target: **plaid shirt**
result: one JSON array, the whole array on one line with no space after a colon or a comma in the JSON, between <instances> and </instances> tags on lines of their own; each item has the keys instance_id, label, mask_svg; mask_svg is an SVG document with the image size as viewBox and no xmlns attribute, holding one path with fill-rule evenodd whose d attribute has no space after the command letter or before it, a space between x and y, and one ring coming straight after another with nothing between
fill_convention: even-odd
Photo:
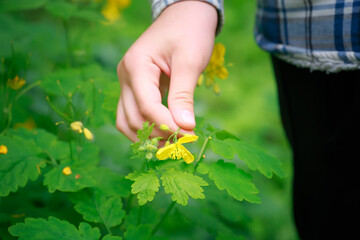
<instances>
[{"instance_id":1,"label":"plaid shirt","mask_svg":"<svg viewBox=\"0 0 360 240\"><path fill-rule=\"evenodd\" d=\"M360 69L360 0L257 0L257 8L255 34L256 41L261 48L271 53L288 62L301 67L307 67L313 70L318 70L330 72L335 72L346 70ZM169 5L180 0L150 0L152 4L153 15L154 19ZM218 29L219 32L224 21L224 17L223 0L206 0L205 2L212 4L218 11L220 18Z\"/></svg>"}]
</instances>

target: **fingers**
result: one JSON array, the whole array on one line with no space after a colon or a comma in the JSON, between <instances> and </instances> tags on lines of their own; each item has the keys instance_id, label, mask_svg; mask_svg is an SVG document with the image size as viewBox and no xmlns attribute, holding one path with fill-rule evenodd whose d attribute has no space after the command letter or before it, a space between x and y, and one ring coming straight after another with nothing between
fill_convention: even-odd
<instances>
[{"instance_id":1,"label":"fingers","mask_svg":"<svg viewBox=\"0 0 360 240\"><path fill-rule=\"evenodd\" d=\"M165 107L162 103L161 94L159 88L160 87L159 82L161 70L152 62L148 62L142 65L141 70L133 73L131 77L132 91L134 95L140 114L146 119L153 123L158 127L162 124L166 124L172 131L176 131L179 127L175 122L168 108Z\"/></svg>"},{"instance_id":2,"label":"fingers","mask_svg":"<svg viewBox=\"0 0 360 240\"><path fill-rule=\"evenodd\" d=\"M143 121L149 121L151 124L155 122L155 127L150 137L156 137L160 136L165 138L172 133L162 131L157 128L162 124L168 125L171 130L175 131L179 128L174 121L170 112L161 102L161 95L159 87L160 77L161 70L156 65L151 62L138 61L136 65L137 69L136 71L129 71L121 62L118 72L119 78L122 86L122 90L119 102L117 114L117 128L132 141L137 141L136 134L137 130L143 128Z\"/></svg>"},{"instance_id":3,"label":"fingers","mask_svg":"<svg viewBox=\"0 0 360 240\"><path fill-rule=\"evenodd\" d=\"M193 97L197 81L200 75L202 70L200 65L196 63L190 63L191 59L186 61L180 58L175 58L173 61L171 76L170 86L169 90L168 103L169 109L177 125L183 129L188 131L194 129L196 124L195 122L194 107L194 102Z\"/></svg>"},{"instance_id":4,"label":"fingers","mask_svg":"<svg viewBox=\"0 0 360 240\"><path fill-rule=\"evenodd\" d=\"M121 132L132 141L134 142L139 141L135 132L129 128L128 122L126 117L125 114L121 97L120 97L117 109L116 124L117 129Z\"/></svg>"}]
</instances>

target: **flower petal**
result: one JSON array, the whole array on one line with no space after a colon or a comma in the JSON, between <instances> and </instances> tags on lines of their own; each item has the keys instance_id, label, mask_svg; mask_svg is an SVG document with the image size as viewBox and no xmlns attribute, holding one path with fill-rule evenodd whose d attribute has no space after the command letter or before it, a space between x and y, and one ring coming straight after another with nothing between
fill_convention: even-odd
<instances>
[{"instance_id":1,"label":"flower petal","mask_svg":"<svg viewBox=\"0 0 360 240\"><path fill-rule=\"evenodd\" d=\"M198 136L189 134L184 134L184 136L177 140L179 141L177 143L181 144L186 143L193 142L197 140L198 138Z\"/></svg>"},{"instance_id":2,"label":"flower petal","mask_svg":"<svg viewBox=\"0 0 360 240\"><path fill-rule=\"evenodd\" d=\"M182 153L182 157L187 164L189 164L193 162L194 161L194 157L184 146L180 145L178 147L182 150L180 150Z\"/></svg>"},{"instance_id":3,"label":"flower petal","mask_svg":"<svg viewBox=\"0 0 360 240\"><path fill-rule=\"evenodd\" d=\"M216 74L220 79L225 79L227 78L229 74L227 69L225 67L221 67L217 69Z\"/></svg>"},{"instance_id":4,"label":"flower petal","mask_svg":"<svg viewBox=\"0 0 360 240\"><path fill-rule=\"evenodd\" d=\"M160 160L164 160L171 157L171 153L173 152L176 147L176 144L171 144L167 146L159 149L156 154L156 157Z\"/></svg>"}]
</instances>

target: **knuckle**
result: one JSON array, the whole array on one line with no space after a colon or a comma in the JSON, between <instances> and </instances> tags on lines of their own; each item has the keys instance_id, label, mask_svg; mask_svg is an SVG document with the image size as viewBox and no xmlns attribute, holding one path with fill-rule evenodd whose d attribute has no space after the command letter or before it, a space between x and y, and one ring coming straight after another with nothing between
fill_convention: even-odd
<instances>
[{"instance_id":1,"label":"knuckle","mask_svg":"<svg viewBox=\"0 0 360 240\"><path fill-rule=\"evenodd\" d=\"M147 104L143 103L144 104L140 104L139 109L139 110L141 114L142 115L148 118L150 115L151 117L152 111L153 113L151 106Z\"/></svg>"},{"instance_id":2,"label":"knuckle","mask_svg":"<svg viewBox=\"0 0 360 240\"><path fill-rule=\"evenodd\" d=\"M175 92L170 95L169 96L168 101L171 102L180 102L188 104L194 104L193 96L192 92L186 91L177 91L179 92Z\"/></svg>"}]
</instances>

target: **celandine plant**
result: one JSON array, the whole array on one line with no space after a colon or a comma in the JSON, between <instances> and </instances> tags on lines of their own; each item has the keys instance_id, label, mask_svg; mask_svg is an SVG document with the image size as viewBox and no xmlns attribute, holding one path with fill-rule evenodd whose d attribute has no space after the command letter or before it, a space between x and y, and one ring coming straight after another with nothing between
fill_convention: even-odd
<instances>
[{"instance_id":1,"label":"celandine plant","mask_svg":"<svg viewBox=\"0 0 360 240\"><path fill-rule=\"evenodd\" d=\"M53 239L90 240L205 239L242 239L246 232L241 232L241 227L249 225L245 216L240 221L242 200L255 205L260 203L259 191L252 179L256 170L269 179L275 174L280 177L285 177L280 161L224 130L213 127L202 118L198 118L194 135L182 135L178 131L172 132L166 125L156 126L146 121L137 133L139 141L131 144L114 129L113 125L119 90L116 74L99 64L107 61L82 47L80 38L100 41L95 34L83 32L85 28L100 33L112 23L120 18L120 10L129 5L130 1L120 0L87 1L73 0L56 0L10 1L0 1L0 23L7 28L0 28L0 36L8 36L11 40L27 35L31 41L9 42L10 54L1 58L0 73L0 239L43 240ZM199 80L199 86L202 81L216 93L221 93L215 78L225 79L229 74L224 64L225 46L217 43L209 65ZM155 126L168 134L169 138L150 137ZM39 51L32 54L22 52L29 48ZM11 12L27 13L16 15ZM36 49L32 44L39 44Z\"/></svg>"}]
</instances>

